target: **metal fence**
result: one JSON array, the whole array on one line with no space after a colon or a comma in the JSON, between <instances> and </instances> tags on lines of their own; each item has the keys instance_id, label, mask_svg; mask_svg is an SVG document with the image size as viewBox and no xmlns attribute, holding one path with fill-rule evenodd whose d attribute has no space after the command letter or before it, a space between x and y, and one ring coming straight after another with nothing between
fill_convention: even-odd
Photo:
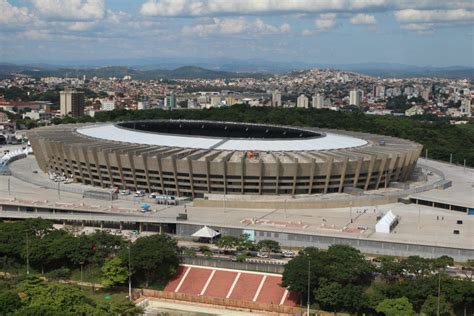
<instances>
[{"instance_id":1,"label":"metal fence","mask_svg":"<svg viewBox=\"0 0 474 316\"><path fill-rule=\"evenodd\" d=\"M284 269L284 264L255 263L257 262L239 262L228 260L221 259L217 258L212 258L185 256L181 256L182 263L192 265L211 267L231 269L240 270L246 270L263 272L279 274L283 273Z\"/></svg>"}]
</instances>

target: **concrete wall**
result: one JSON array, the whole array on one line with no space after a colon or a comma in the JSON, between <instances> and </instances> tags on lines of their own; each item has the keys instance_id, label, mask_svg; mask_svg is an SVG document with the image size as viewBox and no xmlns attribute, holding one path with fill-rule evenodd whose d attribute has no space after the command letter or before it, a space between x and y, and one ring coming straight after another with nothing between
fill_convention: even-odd
<instances>
[{"instance_id":1,"label":"concrete wall","mask_svg":"<svg viewBox=\"0 0 474 316\"><path fill-rule=\"evenodd\" d=\"M464 262L470 259L474 258L474 249L467 249L415 244L385 241L329 236L324 236L313 234L306 234L288 233L260 230L255 230L255 242L266 239L278 241L282 246L289 247L315 247L323 249L327 249L330 245L339 244L345 244L350 245L358 249L364 253L378 255L408 256L415 255L430 258L434 258L446 255L453 257L455 261ZM202 227L198 225L182 224L177 224L177 234L187 236L191 235ZM244 233L242 229L232 229L214 226L209 226L225 235L240 236Z\"/></svg>"}]
</instances>

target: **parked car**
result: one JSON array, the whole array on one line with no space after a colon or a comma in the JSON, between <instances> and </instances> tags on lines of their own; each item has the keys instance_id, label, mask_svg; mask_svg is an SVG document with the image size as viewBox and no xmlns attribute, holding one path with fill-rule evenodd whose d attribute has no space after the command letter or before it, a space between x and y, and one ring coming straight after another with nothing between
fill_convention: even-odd
<instances>
[{"instance_id":1,"label":"parked car","mask_svg":"<svg viewBox=\"0 0 474 316\"><path fill-rule=\"evenodd\" d=\"M287 258L291 258L295 257L295 253L292 251L283 251L283 257Z\"/></svg>"},{"instance_id":2,"label":"parked car","mask_svg":"<svg viewBox=\"0 0 474 316\"><path fill-rule=\"evenodd\" d=\"M142 190L138 190L137 192L136 190L135 197L144 197L146 195L144 191Z\"/></svg>"},{"instance_id":3,"label":"parked car","mask_svg":"<svg viewBox=\"0 0 474 316\"><path fill-rule=\"evenodd\" d=\"M130 190L120 190L120 195L126 196L124 195L130 195Z\"/></svg>"}]
</instances>

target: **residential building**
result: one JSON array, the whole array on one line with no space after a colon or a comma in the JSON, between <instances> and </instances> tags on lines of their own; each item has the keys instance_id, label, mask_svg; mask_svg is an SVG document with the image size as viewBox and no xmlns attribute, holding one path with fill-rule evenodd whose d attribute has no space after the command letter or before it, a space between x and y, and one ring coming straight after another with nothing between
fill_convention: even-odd
<instances>
[{"instance_id":1,"label":"residential building","mask_svg":"<svg viewBox=\"0 0 474 316\"><path fill-rule=\"evenodd\" d=\"M172 108L176 108L176 95L173 93L168 96L165 97L165 101L164 103L165 107Z\"/></svg>"},{"instance_id":2,"label":"residential building","mask_svg":"<svg viewBox=\"0 0 474 316\"><path fill-rule=\"evenodd\" d=\"M315 108L320 109L324 107L324 95L317 93L319 94L313 95L312 100L312 107Z\"/></svg>"},{"instance_id":3,"label":"residential building","mask_svg":"<svg viewBox=\"0 0 474 316\"><path fill-rule=\"evenodd\" d=\"M101 109L104 111L110 111L115 110L115 101L113 100L108 100L104 101L101 101Z\"/></svg>"},{"instance_id":4,"label":"residential building","mask_svg":"<svg viewBox=\"0 0 474 316\"><path fill-rule=\"evenodd\" d=\"M414 105L405 111L405 116L409 116L420 115L424 114L424 111L422 107L418 105Z\"/></svg>"},{"instance_id":5,"label":"residential building","mask_svg":"<svg viewBox=\"0 0 474 316\"><path fill-rule=\"evenodd\" d=\"M359 107L361 102L361 93L359 90L355 90L355 89L350 91L349 99L349 103L350 105L354 105Z\"/></svg>"},{"instance_id":6,"label":"residential building","mask_svg":"<svg viewBox=\"0 0 474 316\"><path fill-rule=\"evenodd\" d=\"M309 107L308 103L308 98L303 94L301 94L297 99L297 107L300 108L307 108Z\"/></svg>"},{"instance_id":7,"label":"residential building","mask_svg":"<svg viewBox=\"0 0 474 316\"><path fill-rule=\"evenodd\" d=\"M272 92L272 104L271 102L272 107L281 107L282 104L281 99L281 93L277 90L276 90Z\"/></svg>"},{"instance_id":8,"label":"residential building","mask_svg":"<svg viewBox=\"0 0 474 316\"><path fill-rule=\"evenodd\" d=\"M79 117L84 115L85 100L84 96L84 92L80 91L66 89L68 90L60 91L60 114L63 116L69 115L73 117Z\"/></svg>"}]
</instances>

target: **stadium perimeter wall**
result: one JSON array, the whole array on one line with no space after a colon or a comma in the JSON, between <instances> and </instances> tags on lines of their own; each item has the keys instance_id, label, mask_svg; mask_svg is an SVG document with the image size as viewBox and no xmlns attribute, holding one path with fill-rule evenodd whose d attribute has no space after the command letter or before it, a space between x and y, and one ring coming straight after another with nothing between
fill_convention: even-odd
<instances>
[{"instance_id":1,"label":"stadium perimeter wall","mask_svg":"<svg viewBox=\"0 0 474 316\"><path fill-rule=\"evenodd\" d=\"M409 179L422 149L422 145L396 138L367 134L343 132L368 140L368 145L354 148L315 151L262 153L268 159L262 159L257 156L250 158L245 151L200 150L178 147L157 146L111 141L84 136L75 130L82 125L61 125L57 126L40 128L28 131L28 136L40 168L45 172L51 171L73 177L76 182L104 188L118 187L122 189L139 190L182 196L202 197L205 193L270 195L281 194L309 194L341 192L347 187L369 190L386 186L391 182L403 182Z\"/></svg>"}]
</instances>

